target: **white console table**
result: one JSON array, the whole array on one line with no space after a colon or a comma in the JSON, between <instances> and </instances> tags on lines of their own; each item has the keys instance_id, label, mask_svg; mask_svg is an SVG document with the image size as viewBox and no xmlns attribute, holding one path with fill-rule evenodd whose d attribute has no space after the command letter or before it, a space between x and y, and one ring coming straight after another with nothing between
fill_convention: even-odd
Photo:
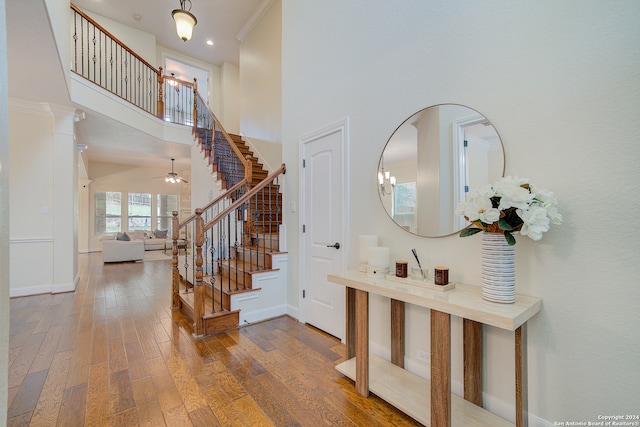
<instances>
[{"instance_id":1,"label":"white console table","mask_svg":"<svg viewBox=\"0 0 640 427\"><path fill-rule=\"evenodd\" d=\"M438 426L512 426L514 425L482 408L482 325L488 325L512 331L515 335L515 351L516 427L528 425L527 416L526 322L541 310L541 299L517 294L514 304L489 303L481 298L481 287L457 284L454 289L442 291L382 278L370 278L363 272L349 271L338 275L328 275L328 280L345 286L347 299L346 360L335 368L355 381L356 390L365 397L371 391L425 425ZM427 381L404 369L404 303L412 304L430 309L431 353L431 382ZM391 298L391 363L369 353L369 298L369 293ZM451 340L450 315L463 317L464 353L464 399L451 394Z\"/></svg>"}]
</instances>

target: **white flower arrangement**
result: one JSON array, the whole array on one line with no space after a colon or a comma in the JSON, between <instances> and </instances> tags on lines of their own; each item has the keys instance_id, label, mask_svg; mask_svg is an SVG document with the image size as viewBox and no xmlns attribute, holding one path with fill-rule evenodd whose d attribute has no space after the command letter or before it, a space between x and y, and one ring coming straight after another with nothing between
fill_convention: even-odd
<instances>
[{"instance_id":1,"label":"white flower arrangement","mask_svg":"<svg viewBox=\"0 0 640 427\"><path fill-rule=\"evenodd\" d=\"M463 216L476 227L467 227L460 232L461 237L469 236L482 231L503 233L509 245L514 245L516 241L512 233L519 232L535 241L541 240L542 234L550 230L550 223L561 225L562 217L557 208L557 201L551 191L538 189L525 178L507 176L502 178L492 185L487 185L471 193L465 201L460 202L455 213Z\"/></svg>"}]
</instances>

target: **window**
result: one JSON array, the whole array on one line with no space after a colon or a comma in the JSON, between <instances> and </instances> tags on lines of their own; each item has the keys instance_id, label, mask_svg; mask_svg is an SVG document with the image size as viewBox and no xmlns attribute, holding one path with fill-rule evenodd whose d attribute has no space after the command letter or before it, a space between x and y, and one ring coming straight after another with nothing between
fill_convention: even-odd
<instances>
[{"instance_id":1,"label":"window","mask_svg":"<svg viewBox=\"0 0 640 427\"><path fill-rule=\"evenodd\" d=\"M122 201L120 192L95 192L95 234L118 232L122 230Z\"/></svg>"},{"instance_id":2,"label":"window","mask_svg":"<svg viewBox=\"0 0 640 427\"><path fill-rule=\"evenodd\" d=\"M171 231L172 219L172 211L179 211L179 199L178 195L162 194L157 194L157 227L155 227L159 230L169 230L169 235Z\"/></svg>"},{"instance_id":3,"label":"window","mask_svg":"<svg viewBox=\"0 0 640 427\"><path fill-rule=\"evenodd\" d=\"M151 204L151 193L128 193L128 230L132 231L137 230L151 230L151 211L152 213Z\"/></svg>"},{"instance_id":4,"label":"window","mask_svg":"<svg viewBox=\"0 0 640 427\"><path fill-rule=\"evenodd\" d=\"M415 225L416 187L416 182L406 182L408 183L397 184L393 191L393 200L392 215L395 222L402 227L407 229L413 233L416 229Z\"/></svg>"}]
</instances>

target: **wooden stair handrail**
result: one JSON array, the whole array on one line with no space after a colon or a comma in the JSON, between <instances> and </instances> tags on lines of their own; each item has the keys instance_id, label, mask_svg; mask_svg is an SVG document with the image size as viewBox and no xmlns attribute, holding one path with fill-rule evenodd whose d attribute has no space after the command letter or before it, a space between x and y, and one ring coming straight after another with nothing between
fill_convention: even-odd
<instances>
[{"instance_id":1,"label":"wooden stair handrail","mask_svg":"<svg viewBox=\"0 0 640 427\"><path fill-rule=\"evenodd\" d=\"M247 170L250 170L249 161L245 159L243 155L233 140L221 124L217 117L201 96L197 90L197 85L194 85L194 91L196 96L206 108L208 112L213 119L215 123L219 124L221 131L228 143L232 148L237 157L239 158L245 170L245 179L247 175ZM193 133L196 134L197 132L197 113L194 118L194 122ZM213 137L215 138L215 126L212 133L214 133ZM194 102L194 106L198 106L198 102Z\"/></svg>"},{"instance_id":2,"label":"wooden stair handrail","mask_svg":"<svg viewBox=\"0 0 640 427\"><path fill-rule=\"evenodd\" d=\"M286 174L286 165L283 163L277 170L263 180L249 191L242 196L211 220L204 225L204 230L205 232L224 217L230 213L240 205L245 202L269 184L272 183L275 178L282 174Z\"/></svg>"},{"instance_id":3,"label":"wooden stair handrail","mask_svg":"<svg viewBox=\"0 0 640 427\"><path fill-rule=\"evenodd\" d=\"M203 212L219 202L233 192L241 188L246 183L246 179L243 179L235 185L220 195L203 207L201 209ZM184 228L186 226L196 218L196 214L194 213L178 224L178 229Z\"/></svg>"}]
</instances>

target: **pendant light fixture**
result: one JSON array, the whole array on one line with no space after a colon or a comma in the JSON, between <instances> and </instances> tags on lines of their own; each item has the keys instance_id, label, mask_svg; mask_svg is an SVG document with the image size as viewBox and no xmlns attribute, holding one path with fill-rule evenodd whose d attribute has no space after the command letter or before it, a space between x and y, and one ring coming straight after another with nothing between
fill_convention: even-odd
<instances>
[{"instance_id":1,"label":"pendant light fixture","mask_svg":"<svg viewBox=\"0 0 640 427\"><path fill-rule=\"evenodd\" d=\"M191 39L192 35L193 27L197 24L197 20L195 16L190 12L192 4L190 0L180 0L180 9L176 9L172 11L172 16L175 21L177 33L180 38L185 42ZM184 7L187 2L188 4L188 10Z\"/></svg>"}]
</instances>

